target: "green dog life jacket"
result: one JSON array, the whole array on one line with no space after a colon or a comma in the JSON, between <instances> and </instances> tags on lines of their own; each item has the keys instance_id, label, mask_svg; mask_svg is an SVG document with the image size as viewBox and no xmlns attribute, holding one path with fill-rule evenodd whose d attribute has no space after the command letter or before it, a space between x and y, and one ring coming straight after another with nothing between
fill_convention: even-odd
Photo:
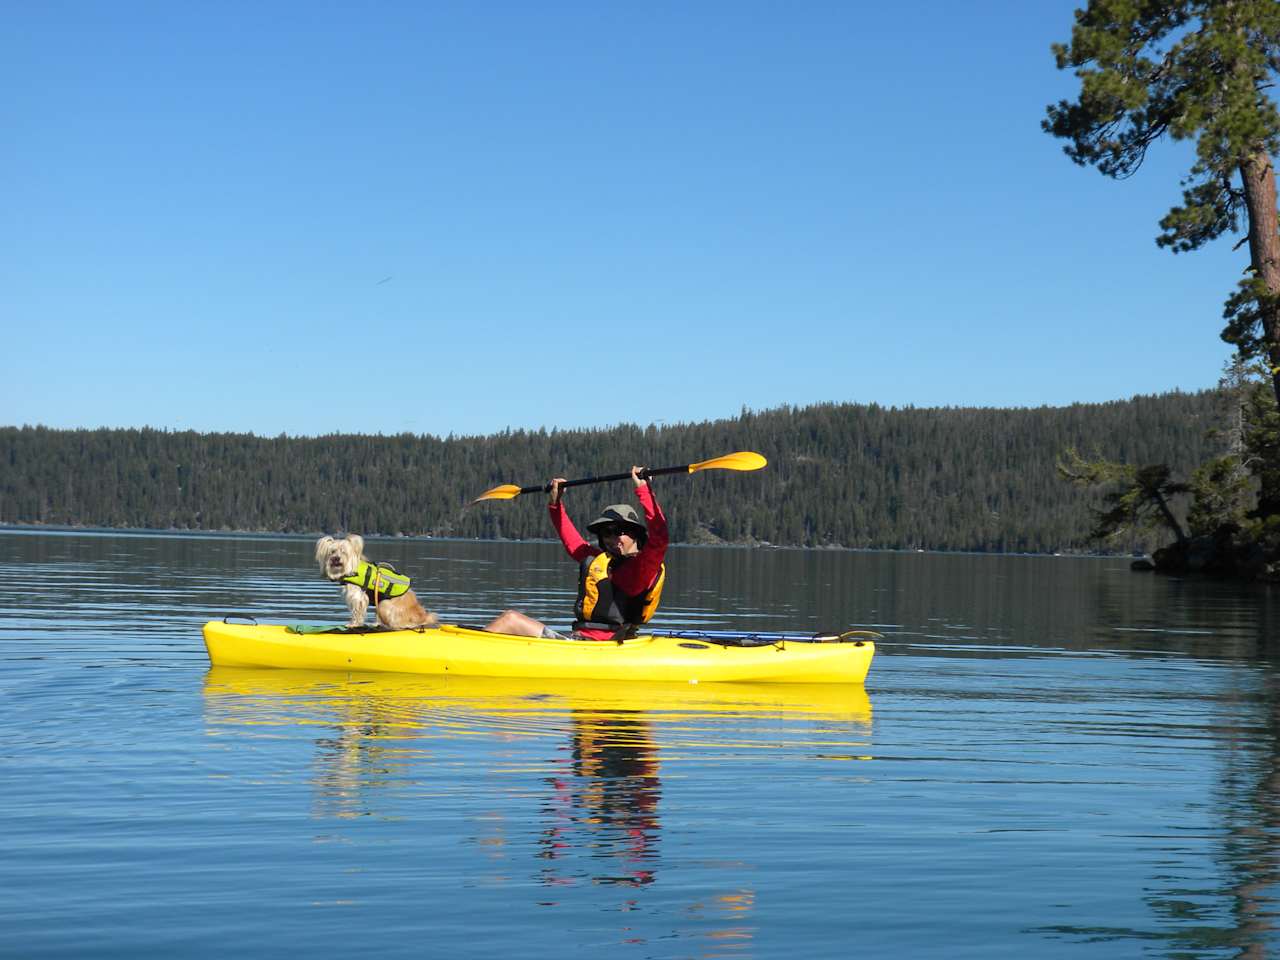
<instances>
[{"instance_id":1,"label":"green dog life jacket","mask_svg":"<svg viewBox=\"0 0 1280 960\"><path fill-rule=\"evenodd\" d=\"M342 582L352 584L361 588L368 594L370 601L376 604L382 600L391 599L404 595L410 588L411 581L409 577L397 573L390 564L377 564L361 560L354 575L342 578Z\"/></svg>"}]
</instances>

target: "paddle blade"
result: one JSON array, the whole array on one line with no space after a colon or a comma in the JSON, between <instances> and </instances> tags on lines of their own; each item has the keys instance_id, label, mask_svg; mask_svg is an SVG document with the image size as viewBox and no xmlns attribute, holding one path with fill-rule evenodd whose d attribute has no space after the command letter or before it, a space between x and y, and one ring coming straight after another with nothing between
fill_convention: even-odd
<instances>
[{"instance_id":1,"label":"paddle blade","mask_svg":"<svg viewBox=\"0 0 1280 960\"><path fill-rule=\"evenodd\" d=\"M690 473L711 469L723 469L743 471L751 471L760 469L768 465L765 457L757 453L748 451L742 451L729 454L710 460L692 464L687 468Z\"/></svg>"},{"instance_id":2,"label":"paddle blade","mask_svg":"<svg viewBox=\"0 0 1280 960\"><path fill-rule=\"evenodd\" d=\"M513 499L518 496L522 492L521 488L513 484L505 484L497 486L486 491L474 499L473 503L489 500L508 500Z\"/></svg>"}]
</instances>

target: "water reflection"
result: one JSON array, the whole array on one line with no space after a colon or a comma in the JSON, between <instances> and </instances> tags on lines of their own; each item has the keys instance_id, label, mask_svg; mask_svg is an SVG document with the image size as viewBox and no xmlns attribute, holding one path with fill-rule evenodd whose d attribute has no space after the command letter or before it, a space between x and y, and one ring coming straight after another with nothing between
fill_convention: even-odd
<instances>
[{"instance_id":1,"label":"water reflection","mask_svg":"<svg viewBox=\"0 0 1280 960\"><path fill-rule=\"evenodd\" d=\"M1218 780L1205 804L1196 803L1176 817L1117 835L1134 845L1134 855L1146 859L1148 875L1141 898L1148 912L1147 921L1128 925L1096 922L1079 922L1030 927L1025 931L1055 941L1094 944L1144 944L1143 951L1175 960L1227 957L1258 959L1276 956L1280 859L1280 679L1270 670L1268 682L1255 689L1234 689L1217 700L1201 694L1197 705L1201 711L1192 722L1152 729L1150 736L1171 748L1178 740L1204 739L1194 752L1211 753ZM1203 826L1188 826L1202 806L1207 815ZM1184 753L1184 764L1200 763L1198 756ZM1136 728L1136 721L1128 720L1125 727Z\"/></svg>"},{"instance_id":2,"label":"water reflection","mask_svg":"<svg viewBox=\"0 0 1280 960\"><path fill-rule=\"evenodd\" d=\"M312 781L315 792L314 817L334 817L343 819L369 815L375 811L368 805L368 798L380 791L393 789L410 775L405 769L411 759L422 756L424 752L413 747L414 727L397 720L385 701L376 698L347 698L343 704L343 714L329 735L316 736L315 774Z\"/></svg>"},{"instance_id":3,"label":"water reflection","mask_svg":"<svg viewBox=\"0 0 1280 960\"><path fill-rule=\"evenodd\" d=\"M576 710L570 712L571 726L567 755L554 761L555 772L544 780L549 792L541 811L546 824L538 838L539 858L545 861L541 882L551 885L573 882L576 874L565 861L570 851L585 852L591 859L607 861L601 868L588 870L592 882L642 886L652 882L658 856L660 783L658 749L643 713Z\"/></svg>"},{"instance_id":4,"label":"water reflection","mask_svg":"<svg viewBox=\"0 0 1280 960\"><path fill-rule=\"evenodd\" d=\"M628 684L214 668L209 669L203 686L207 727L217 736L236 735L248 746L255 738L301 731L314 743L313 818L396 817L399 797L432 792L432 762L463 763L533 777L537 804L536 823L527 823L538 882L550 887L586 882L641 888L653 882L660 867L662 742L679 756L714 743L715 750L753 750L783 738L789 749L808 748L813 755L844 758L867 749L872 705L863 687L849 685L708 685ZM476 833L467 840L497 862L509 857L513 818L520 821L508 805L470 816ZM750 908L751 891L725 893L719 907L733 916ZM476 738L487 741L496 758L473 749ZM458 743L469 749L464 760L451 751Z\"/></svg>"},{"instance_id":5,"label":"water reflection","mask_svg":"<svg viewBox=\"0 0 1280 960\"><path fill-rule=\"evenodd\" d=\"M1165 890L1150 898L1152 910L1167 923L1191 920L1195 925L1170 954L1193 947L1206 950L1225 941L1239 949L1237 957L1262 958L1274 955L1268 947L1276 943L1277 891L1280 881L1280 684L1273 672L1261 692L1258 715L1266 724L1263 732L1251 725L1217 724L1225 755L1224 776L1216 794L1225 830L1219 855L1228 884L1225 889L1189 889L1187 884ZM1224 895L1233 904L1230 914L1234 923L1226 931L1207 924L1206 902Z\"/></svg>"}]
</instances>

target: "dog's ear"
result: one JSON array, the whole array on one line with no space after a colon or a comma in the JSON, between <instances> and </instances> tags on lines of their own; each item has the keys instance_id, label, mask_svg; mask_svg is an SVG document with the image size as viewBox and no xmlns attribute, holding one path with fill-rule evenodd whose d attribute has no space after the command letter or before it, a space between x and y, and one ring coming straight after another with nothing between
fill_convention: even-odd
<instances>
[{"instance_id":1,"label":"dog's ear","mask_svg":"<svg viewBox=\"0 0 1280 960\"><path fill-rule=\"evenodd\" d=\"M318 563L323 563L325 558L332 548L335 541L331 536L323 536L317 541L315 549L315 558Z\"/></svg>"},{"instance_id":2,"label":"dog's ear","mask_svg":"<svg viewBox=\"0 0 1280 960\"><path fill-rule=\"evenodd\" d=\"M351 544L357 558L363 558L364 539L359 535L353 534L349 534L347 538Z\"/></svg>"}]
</instances>

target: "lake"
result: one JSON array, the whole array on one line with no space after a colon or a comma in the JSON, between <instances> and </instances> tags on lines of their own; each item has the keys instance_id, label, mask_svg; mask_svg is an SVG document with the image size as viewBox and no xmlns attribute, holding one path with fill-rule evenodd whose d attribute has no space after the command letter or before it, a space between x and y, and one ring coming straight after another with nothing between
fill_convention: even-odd
<instances>
[{"instance_id":1,"label":"lake","mask_svg":"<svg viewBox=\"0 0 1280 960\"><path fill-rule=\"evenodd\" d=\"M200 637L201 623L233 613L276 622L342 622L340 591L320 578L307 538L0 530L0 811L4 832L0 957L510 957L535 958L1010 957L1264 957L1280 950L1275 917L1280 844L1280 697L1274 648L1280 636L1278 588L1133 574L1124 558L1030 557L673 547L659 626L809 630L867 626L885 634L864 690L814 686L623 685L210 669ZM574 568L554 543L370 540L365 552L410 574L421 600L448 621L479 624L508 605L563 624L572 605Z\"/></svg>"}]
</instances>

